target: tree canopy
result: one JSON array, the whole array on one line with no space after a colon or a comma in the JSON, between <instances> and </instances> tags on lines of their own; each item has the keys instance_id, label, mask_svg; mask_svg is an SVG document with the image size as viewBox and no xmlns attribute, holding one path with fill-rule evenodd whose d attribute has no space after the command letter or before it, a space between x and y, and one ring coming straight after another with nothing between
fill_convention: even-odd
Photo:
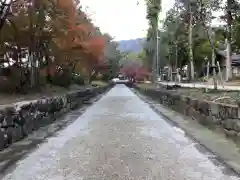
<instances>
[{"instance_id":1,"label":"tree canopy","mask_svg":"<svg viewBox=\"0 0 240 180\"><path fill-rule=\"evenodd\" d=\"M47 81L52 82L55 75L60 74L79 74L83 77L91 80L91 76L96 74L100 69L103 74L107 72L107 67L113 60L116 61L115 69L119 67L115 55L119 53L116 46L112 41L110 36L102 33L92 22L90 18L82 11L80 1L74 0L12 0L10 1L0 0L0 13L1 17L0 28L0 65L2 69L10 69L14 67L18 68L20 74L16 75L16 71L11 70L10 73L23 78L18 79L18 86L22 86L21 82L23 81L31 87L39 86L41 76L45 76ZM2 76L6 76L6 73L2 73Z\"/></svg>"},{"instance_id":2,"label":"tree canopy","mask_svg":"<svg viewBox=\"0 0 240 180\"><path fill-rule=\"evenodd\" d=\"M238 53L240 46L240 20L239 22L240 16L239 10L240 6L240 0L229 0L225 1L221 0L176 0L173 8L168 11L163 23L163 30L159 31L160 36L159 57L161 66L169 65L173 67L181 68L190 63L191 57L190 49L192 50L193 62L195 71L198 75L202 74L202 68L207 58L211 63L216 61L218 59L210 60L213 58L212 54L216 54L217 50L226 50L226 40L230 43L227 50L232 54L232 52ZM156 47L154 40L156 38L155 34L156 34L152 24L149 24L149 30L147 36L148 41L147 44L146 52L148 59L148 63L152 64ZM213 21L217 21L215 20L222 21L222 25L214 25ZM229 55L227 62L231 63L231 55ZM153 42L151 47L149 51L149 42ZM157 19L152 18L152 21ZM149 19L148 15L147 19Z\"/></svg>"}]
</instances>

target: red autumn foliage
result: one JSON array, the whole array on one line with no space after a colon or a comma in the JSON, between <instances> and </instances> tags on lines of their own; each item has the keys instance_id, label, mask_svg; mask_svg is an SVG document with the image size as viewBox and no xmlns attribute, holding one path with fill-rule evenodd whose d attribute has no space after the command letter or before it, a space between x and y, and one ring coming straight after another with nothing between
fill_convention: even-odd
<instances>
[{"instance_id":1,"label":"red autumn foliage","mask_svg":"<svg viewBox=\"0 0 240 180\"><path fill-rule=\"evenodd\" d=\"M54 76L58 70L69 72L70 76L74 73L84 75L82 76L89 75L94 71L100 72L107 70L107 63L102 60L105 43L104 39L99 31L84 12L79 9L80 1L78 0L19 0L11 2L11 14L8 18L9 22L5 23L5 27L2 32L2 44L6 44L13 47L0 50L5 51L1 54L13 54L12 57L19 65L21 61L20 55L22 51L28 51L33 54L34 62L40 62L41 66L28 70L32 71L31 75L31 88L37 84L39 76L37 75L39 71L44 76ZM15 50L17 45L19 49Z\"/></svg>"},{"instance_id":2,"label":"red autumn foliage","mask_svg":"<svg viewBox=\"0 0 240 180\"><path fill-rule=\"evenodd\" d=\"M107 62L102 59L100 60L95 64L93 68L94 68L95 71L102 73L106 72L108 67L107 66Z\"/></svg>"},{"instance_id":3,"label":"red autumn foliage","mask_svg":"<svg viewBox=\"0 0 240 180\"><path fill-rule=\"evenodd\" d=\"M143 67L139 67L138 69L137 67L136 76L135 78L137 78L135 79L140 81L145 79L148 78L149 78L150 74L147 68Z\"/></svg>"},{"instance_id":4,"label":"red autumn foliage","mask_svg":"<svg viewBox=\"0 0 240 180\"><path fill-rule=\"evenodd\" d=\"M74 3L74 1L72 0L58 0L58 6L64 10L66 14L66 16L64 20L66 20L69 28L68 29L67 34L62 40L60 43L63 49L67 49L71 48L75 51L81 51L81 53L88 62L84 64L86 64L90 72L98 62L99 61L100 61L102 57L105 44L104 37L93 35L96 30L94 26L91 22L87 17L87 15L83 12L77 12L76 9L76 4L79 4L79 1ZM80 24L79 23L79 19L81 19L82 20Z\"/></svg>"},{"instance_id":5,"label":"red autumn foliage","mask_svg":"<svg viewBox=\"0 0 240 180\"><path fill-rule=\"evenodd\" d=\"M87 50L85 51L91 54L95 57L97 58L101 56L103 52L104 46L105 43L103 38L101 37L94 37L88 40L88 41L80 43L82 44L82 46Z\"/></svg>"},{"instance_id":6,"label":"red autumn foliage","mask_svg":"<svg viewBox=\"0 0 240 180\"><path fill-rule=\"evenodd\" d=\"M132 65L128 65L120 69L120 73L124 75L125 77L137 80L137 81L141 81L149 77L150 74L146 67L139 66L135 64L130 64Z\"/></svg>"}]
</instances>

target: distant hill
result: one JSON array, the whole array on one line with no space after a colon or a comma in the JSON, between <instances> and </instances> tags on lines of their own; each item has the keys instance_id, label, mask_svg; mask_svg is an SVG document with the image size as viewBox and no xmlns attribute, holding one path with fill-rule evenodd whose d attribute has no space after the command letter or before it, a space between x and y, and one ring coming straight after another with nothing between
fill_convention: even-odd
<instances>
[{"instance_id":1,"label":"distant hill","mask_svg":"<svg viewBox=\"0 0 240 180\"><path fill-rule=\"evenodd\" d=\"M139 38L135 39L125 40L117 41L117 42L119 45L119 47L118 47L121 52L131 52L138 53L142 51L144 47L145 39L146 38Z\"/></svg>"}]
</instances>

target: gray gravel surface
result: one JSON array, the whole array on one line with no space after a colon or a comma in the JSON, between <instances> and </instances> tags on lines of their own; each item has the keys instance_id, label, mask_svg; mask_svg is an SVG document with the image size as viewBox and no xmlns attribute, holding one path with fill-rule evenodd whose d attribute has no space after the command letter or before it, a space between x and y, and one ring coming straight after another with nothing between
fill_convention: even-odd
<instances>
[{"instance_id":1,"label":"gray gravel surface","mask_svg":"<svg viewBox=\"0 0 240 180\"><path fill-rule=\"evenodd\" d=\"M132 179L137 180L221 180L235 180L239 179L232 171L215 159L215 156L205 150L198 144L186 136L183 131L169 124L159 115L155 112L124 85L117 85L95 104L89 108L75 121L55 136L50 138L33 152L17 163L16 168L2 179L5 180L119 180L128 180Z\"/></svg>"}]
</instances>

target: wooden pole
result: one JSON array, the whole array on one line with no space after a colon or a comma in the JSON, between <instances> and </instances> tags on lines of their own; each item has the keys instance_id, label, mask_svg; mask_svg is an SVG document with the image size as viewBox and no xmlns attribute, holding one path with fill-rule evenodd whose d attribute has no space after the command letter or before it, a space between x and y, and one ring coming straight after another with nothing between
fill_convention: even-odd
<instances>
[{"instance_id":1,"label":"wooden pole","mask_svg":"<svg viewBox=\"0 0 240 180\"><path fill-rule=\"evenodd\" d=\"M207 81L209 79L209 68L210 64L208 60L207 67ZM208 81L206 84L206 87L205 92L208 92Z\"/></svg>"}]
</instances>

